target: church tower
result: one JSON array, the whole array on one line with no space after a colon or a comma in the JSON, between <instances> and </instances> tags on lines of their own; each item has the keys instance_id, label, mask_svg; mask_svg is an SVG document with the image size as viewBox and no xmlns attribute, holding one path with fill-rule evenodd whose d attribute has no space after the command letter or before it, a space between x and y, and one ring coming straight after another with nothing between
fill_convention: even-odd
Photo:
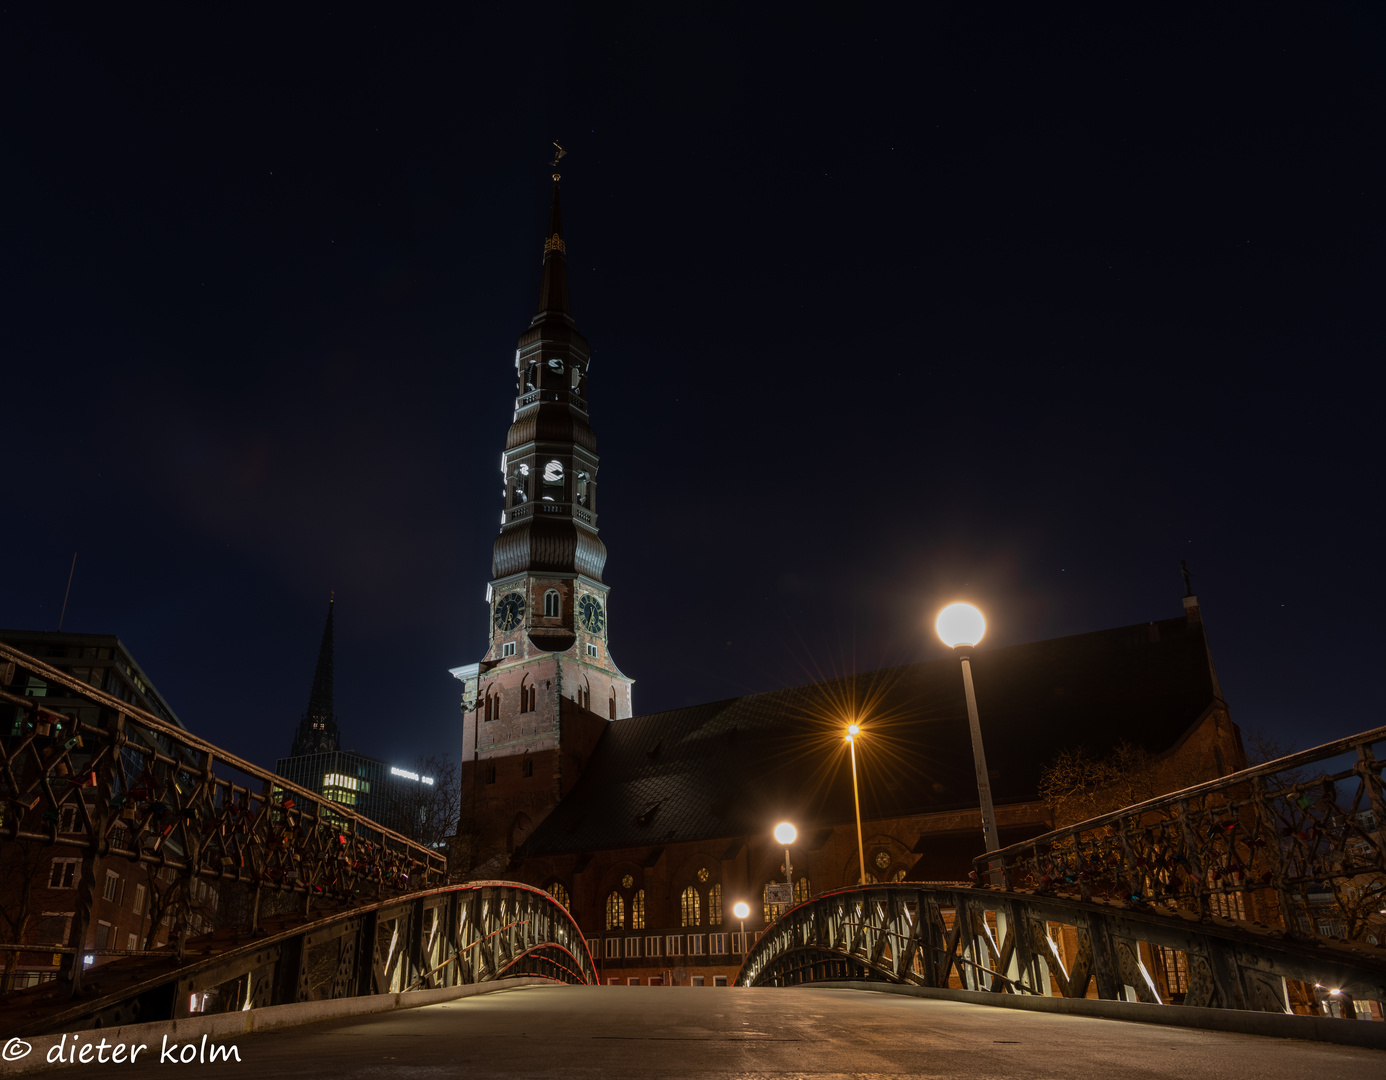
<instances>
[{"instance_id":1,"label":"church tower","mask_svg":"<svg viewBox=\"0 0 1386 1080\"><path fill-rule=\"evenodd\" d=\"M333 612L335 601L334 595L330 600L316 668L307 708L300 721L291 750L291 757L312 754L334 752L340 750L340 740L333 706Z\"/></svg>"},{"instance_id":2,"label":"church tower","mask_svg":"<svg viewBox=\"0 0 1386 1080\"><path fill-rule=\"evenodd\" d=\"M487 593L489 649L481 662L451 671L463 684L462 810L474 828L489 826L494 852L511 852L572 787L607 722L632 715L631 681L616 665L609 650L609 589L602 579L607 550L598 535L597 446L588 417L590 350L570 312L558 173L554 174L549 224L544 245L538 311L519 340L515 355L516 393L514 417L501 458L504 498Z\"/></svg>"}]
</instances>

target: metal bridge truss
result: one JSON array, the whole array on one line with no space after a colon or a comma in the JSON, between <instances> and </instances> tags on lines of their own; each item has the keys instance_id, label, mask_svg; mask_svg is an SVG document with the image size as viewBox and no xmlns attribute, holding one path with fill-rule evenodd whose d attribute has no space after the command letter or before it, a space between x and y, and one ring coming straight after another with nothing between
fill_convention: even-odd
<instances>
[{"instance_id":1,"label":"metal bridge truss","mask_svg":"<svg viewBox=\"0 0 1386 1080\"><path fill-rule=\"evenodd\" d=\"M1008 993L1085 997L1093 985L1098 998L1278 1012L1289 1012L1286 978L1333 987L1350 1003L1353 997L1386 1001L1386 949L1300 939L1255 924L1119 905L965 886L900 883L862 886L831 892L791 909L762 935L745 960L735 984L784 986L833 980L863 980Z\"/></svg>"},{"instance_id":2,"label":"metal bridge truss","mask_svg":"<svg viewBox=\"0 0 1386 1080\"><path fill-rule=\"evenodd\" d=\"M1 643L0 666L68 690L91 703L97 722L54 711L43 699L0 690L0 702L15 706L15 721L0 733L0 839L28 846L59 846L80 850L82 863L76 876L77 908L60 978L72 994L80 993L98 861L112 856L157 869L163 880L186 897L194 880L222 891L242 889L247 898L245 921L253 931L260 923L262 892L290 898L267 907L295 906L304 917L315 898L329 905L381 900L444 883L446 866L443 854L378 825L340 805L224 751L179 727ZM44 951L18 948L29 943L13 942L6 951ZM185 917L187 903L173 907Z\"/></svg>"},{"instance_id":3,"label":"metal bridge truss","mask_svg":"<svg viewBox=\"0 0 1386 1080\"><path fill-rule=\"evenodd\" d=\"M528 974L582 986L598 982L587 943L566 908L542 890L514 883L484 882L446 887L367 905L286 928L266 919L265 933L236 948L207 958L178 962L171 954L154 954L109 963L91 974L86 994L74 999L54 983L10 995L0 1013L0 1036L114 1026L298 1002L451 987Z\"/></svg>"},{"instance_id":4,"label":"metal bridge truss","mask_svg":"<svg viewBox=\"0 0 1386 1080\"><path fill-rule=\"evenodd\" d=\"M982 856L975 861L977 881L1085 900L1097 897L1116 899L1136 910L1173 908L1196 917L1223 915L1264 922L1308 939L1320 935L1376 944L1386 942L1386 800L1380 752L1386 747L1386 728L1377 728L1109 813Z\"/></svg>"}]
</instances>

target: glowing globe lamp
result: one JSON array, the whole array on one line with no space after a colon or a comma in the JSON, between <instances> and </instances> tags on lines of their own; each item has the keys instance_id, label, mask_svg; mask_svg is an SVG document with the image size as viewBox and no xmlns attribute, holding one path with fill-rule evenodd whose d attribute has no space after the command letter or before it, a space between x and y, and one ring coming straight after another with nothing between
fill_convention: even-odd
<instances>
[{"instance_id":1,"label":"glowing globe lamp","mask_svg":"<svg viewBox=\"0 0 1386 1080\"><path fill-rule=\"evenodd\" d=\"M970 604L962 603L955 603L947 606L939 614L936 623L936 631L944 643L954 648L961 646L974 646L979 643L985 633L985 620L981 612Z\"/></svg>"},{"instance_id":2,"label":"glowing globe lamp","mask_svg":"<svg viewBox=\"0 0 1386 1080\"><path fill-rule=\"evenodd\" d=\"M738 920L743 920L749 916L750 912L749 906L744 902L737 902L733 908L733 914Z\"/></svg>"},{"instance_id":3,"label":"glowing globe lamp","mask_svg":"<svg viewBox=\"0 0 1386 1080\"><path fill-rule=\"evenodd\" d=\"M774 829L773 835L777 842L787 846L793 843L797 836L797 831L794 825L788 822L781 822Z\"/></svg>"}]
</instances>

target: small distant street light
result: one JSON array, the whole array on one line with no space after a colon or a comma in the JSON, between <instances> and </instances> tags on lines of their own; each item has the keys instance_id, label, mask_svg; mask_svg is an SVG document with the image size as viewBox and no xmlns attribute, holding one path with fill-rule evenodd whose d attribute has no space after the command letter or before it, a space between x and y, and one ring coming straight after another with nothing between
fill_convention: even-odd
<instances>
[{"instance_id":1,"label":"small distant street light","mask_svg":"<svg viewBox=\"0 0 1386 1080\"><path fill-rule=\"evenodd\" d=\"M797 837L797 828L789 822L781 822L775 826L773 833L775 840L785 846L785 859L786 885L792 889L792 865L790 859L789 845L793 843Z\"/></svg>"},{"instance_id":2,"label":"small distant street light","mask_svg":"<svg viewBox=\"0 0 1386 1080\"><path fill-rule=\"evenodd\" d=\"M733 914L740 920L742 952L744 956L748 952L745 931L745 920L748 916L750 912L749 906L743 901L737 901L733 908Z\"/></svg>"},{"instance_id":3,"label":"small distant street light","mask_svg":"<svg viewBox=\"0 0 1386 1080\"><path fill-rule=\"evenodd\" d=\"M865 885L865 869L861 819L859 800L857 774L855 758L855 738L860 734L860 726L854 722L848 725L845 737L850 749L854 799L859 855L860 885Z\"/></svg>"},{"instance_id":4,"label":"small distant street light","mask_svg":"<svg viewBox=\"0 0 1386 1080\"><path fill-rule=\"evenodd\" d=\"M985 850L989 853L999 848L999 842L970 664L970 649L980 641L985 632L985 619L978 609L967 603L953 603L944 608L936 619L936 633L959 657L963 678L984 834ZM990 875L993 884L1000 884L1000 872L993 867Z\"/></svg>"}]
</instances>

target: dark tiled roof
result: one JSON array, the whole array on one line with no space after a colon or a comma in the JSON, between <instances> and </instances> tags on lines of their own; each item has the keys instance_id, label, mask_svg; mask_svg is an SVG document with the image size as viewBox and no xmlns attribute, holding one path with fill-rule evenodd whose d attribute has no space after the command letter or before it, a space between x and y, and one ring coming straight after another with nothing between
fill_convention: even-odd
<instances>
[{"instance_id":1,"label":"dark tiled roof","mask_svg":"<svg viewBox=\"0 0 1386 1080\"><path fill-rule=\"evenodd\" d=\"M757 833L782 816L807 826L852 821L851 782L842 719L855 710L865 728L857 749L863 817L870 820L977 805L977 795L961 676L957 660L948 658L829 681L611 722L572 793L545 819L519 853L520 857L662 844ZM1061 746L1083 745L1099 753L1125 739L1158 753L1174 746L1214 699L1202 629L1181 618L973 653L972 666L995 802L1033 801L1041 769Z\"/></svg>"}]
</instances>

